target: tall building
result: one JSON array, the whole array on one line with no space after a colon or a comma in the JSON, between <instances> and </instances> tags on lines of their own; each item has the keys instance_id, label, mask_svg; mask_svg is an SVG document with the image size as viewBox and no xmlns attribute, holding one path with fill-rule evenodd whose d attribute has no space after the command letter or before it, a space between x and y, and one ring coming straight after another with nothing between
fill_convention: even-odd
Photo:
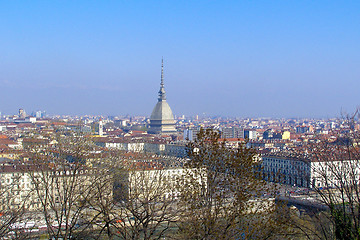
<instances>
[{"instance_id":1,"label":"tall building","mask_svg":"<svg viewBox=\"0 0 360 240\"><path fill-rule=\"evenodd\" d=\"M25 118L27 116L25 110L21 108L19 110L19 117L21 118Z\"/></svg>"},{"instance_id":2,"label":"tall building","mask_svg":"<svg viewBox=\"0 0 360 240\"><path fill-rule=\"evenodd\" d=\"M244 129L243 129L239 127L233 127L229 128L222 128L221 134L221 138L244 138Z\"/></svg>"},{"instance_id":3,"label":"tall building","mask_svg":"<svg viewBox=\"0 0 360 240\"><path fill-rule=\"evenodd\" d=\"M185 129L183 135L184 140L193 141L195 141L197 138L197 134L199 133L200 129L196 128L198 129Z\"/></svg>"},{"instance_id":4,"label":"tall building","mask_svg":"<svg viewBox=\"0 0 360 240\"><path fill-rule=\"evenodd\" d=\"M101 117L99 120L99 130L98 131L100 136L101 136L105 135L103 133L103 123Z\"/></svg>"},{"instance_id":5,"label":"tall building","mask_svg":"<svg viewBox=\"0 0 360 240\"><path fill-rule=\"evenodd\" d=\"M255 140L257 139L257 135L258 135L256 130L252 129L244 129L244 138L246 138L250 140Z\"/></svg>"},{"instance_id":6,"label":"tall building","mask_svg":"<svg viewBox=\"0 0 360 240\"><path fill-rule=\"evenodd\" d=\"M297 126L296 129L296 133L304 133L311 132L313 131L313 127L311 126Z\"/></svg>"},{"instance_id":7,"label":"tall building","mask_svg":"<svg viewBox=\"0 0 360 240\"><path fill-rule=\"evenodd\" d=\"M173 114L171 109L169 105L166 100L166 94L164 86L163 67L163 61L162 59L161 72L161 80L158 101L153 110L150 119L149 131L147 132L154 134L167 134L176 133L175 122Z\"/></svg>"}]
</instances>

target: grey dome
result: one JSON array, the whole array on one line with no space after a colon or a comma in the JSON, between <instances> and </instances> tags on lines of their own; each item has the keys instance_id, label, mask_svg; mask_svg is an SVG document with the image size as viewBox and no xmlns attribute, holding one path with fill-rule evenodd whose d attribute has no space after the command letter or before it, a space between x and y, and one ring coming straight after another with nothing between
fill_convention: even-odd
<instances>
[{"instance_id":1,"label":"grey dome","mask_svg":"<svg viewBox=\"0 0 360 240\"><path fill-rule=\"evenodd\" d=\"M171 109L169 105L166 101L162 100L164 101L158 101L153 110L151 115L150 120L174 120L174 117Z\"/></svg>"},{"instance_id":2,"label":"grey dome","mask_svg":"<svg viewBox=\"0 0 360 240\"><path fill-rule=\"evenodd\" d=\"M176 133L175 122L173 114L171 109L169 105L166 100L166 94L164 86L163 75L163 62L162 60L161 73L161 81L159 93L158 101L153 110L150 118L149 133L159 134L164 133Z\"/></svg>"}]
</instances>

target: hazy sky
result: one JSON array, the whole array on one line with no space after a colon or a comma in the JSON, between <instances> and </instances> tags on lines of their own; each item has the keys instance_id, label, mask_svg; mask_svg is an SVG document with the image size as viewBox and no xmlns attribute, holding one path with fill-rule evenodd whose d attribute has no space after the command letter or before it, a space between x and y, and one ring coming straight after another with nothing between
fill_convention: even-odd
<instances>
[{"instance_id":1,"label":"hazy sky","mask_svg":"<svg viewBox=\"0 0 360 240\"><path fill-rule=\"evenodd\" d=\"M168 101L175 115L186 115L201 114L246 117L326 117L339 116L342 111L352 112L360 103L360 1L195 1L33 1L0 1L0 112L13 115L21 106L28 112L35 110L46 110L49 114L144 115L149 116L156 103L160 80L161 57L164 57L165 84Z\"/></svg>"}]
</instances>

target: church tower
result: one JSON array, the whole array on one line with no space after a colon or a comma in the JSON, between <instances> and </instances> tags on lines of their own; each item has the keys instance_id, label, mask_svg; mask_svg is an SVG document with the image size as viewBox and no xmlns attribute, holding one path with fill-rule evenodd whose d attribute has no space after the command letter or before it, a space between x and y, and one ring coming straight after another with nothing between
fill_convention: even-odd
<instances>
[{"instance_id":1,"label":"church tower","mask_svg":"<svg viewBox=\"0 0 360 240\"><path fill-rule=\"evenodd\" d=\"M164 86L163 67L163 60L162 58L161 73L161 80L158 101L153 110L150 119L150 127L148 132L154 134L167 134L176 133L175 122L173 114L171 109L169 105L166 100L166 94Z\"/></svg>"}]
</instances>

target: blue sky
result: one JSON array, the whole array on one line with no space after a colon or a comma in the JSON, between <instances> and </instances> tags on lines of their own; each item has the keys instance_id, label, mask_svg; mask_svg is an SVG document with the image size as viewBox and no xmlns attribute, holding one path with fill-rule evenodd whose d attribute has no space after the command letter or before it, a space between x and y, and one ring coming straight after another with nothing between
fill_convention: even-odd
<instances>
[{"instance_id":1,"label":"blue sky","mask_svg":"<svg viewBox=\"0 0 360 240\"><path fill-rule=\"evenodd\" d=\"M34 110L46 110L49 114L144 115L149 116L157 100L157 92L159 88L161 57L164 57L165 86L169 103L176 115L188 115L201 114L246 117L328 117L339 116L342 111L352 112L360 103L360 1L0 1L0 84L1 88L0 111L6 114L14 114L20 106L30 112Z\"/></svg>"}]
</instances>

